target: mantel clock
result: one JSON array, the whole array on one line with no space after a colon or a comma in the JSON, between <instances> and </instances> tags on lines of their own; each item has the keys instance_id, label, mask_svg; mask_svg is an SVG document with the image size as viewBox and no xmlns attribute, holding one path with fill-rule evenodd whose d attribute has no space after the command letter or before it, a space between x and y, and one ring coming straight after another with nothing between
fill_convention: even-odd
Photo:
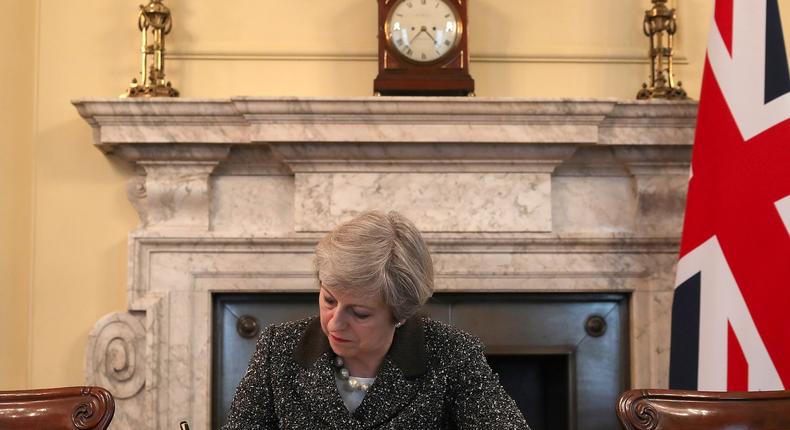
<instances>
[{"instance_id":1,"label":"mantel clock","mask_svg":"<svg viewBox=\"0 0 790 430\"><path fill-rule=\"evenodd\" d=\"M467 26L467 0L377 0L379 8L379 53L378 57L379 73L374 82L374 93L382 95L472 95L474 91L474 81L468 71Z\"/></svg>"}]
</instances>

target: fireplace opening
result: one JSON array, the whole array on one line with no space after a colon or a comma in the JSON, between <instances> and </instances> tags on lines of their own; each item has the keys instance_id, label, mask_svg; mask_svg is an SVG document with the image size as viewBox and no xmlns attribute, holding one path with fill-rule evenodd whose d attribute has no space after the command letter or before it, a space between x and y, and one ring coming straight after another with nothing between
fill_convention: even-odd
<instances>
[{"instance_id":1,"label":"fireplace opening","mask_svg":"<svg viewBox=\"0 0 790 430\"><path fill-rule=\"evenodd\" d=\"M498 374L500 381L505 389L525 415L529 424L532 429L560 430L568 429L568 422L570 406L569 377L569 356L562 354L533 355L487 354L487 360L493 371Z\"/></svg>"},{"instance_id":2,"label":"fireplace opening","mask_svg":"<svg viewBox=\"0 0 790 430\"><path fill-rule=\"evenodd\" d=\"M628 295L617 294L521 293L439 293L423 308L423 313L435 319L449 323L480 338L484 345L488 362L524 414L533 430L609 430L618 426L614 412L617 397L628 385ZM317 314L317 294L226 293L213 295L212 392L212 428L219 428L224 421L236 387L246 369L260 329L270 324L297 319Z\"/></svg>"}]
</instances>

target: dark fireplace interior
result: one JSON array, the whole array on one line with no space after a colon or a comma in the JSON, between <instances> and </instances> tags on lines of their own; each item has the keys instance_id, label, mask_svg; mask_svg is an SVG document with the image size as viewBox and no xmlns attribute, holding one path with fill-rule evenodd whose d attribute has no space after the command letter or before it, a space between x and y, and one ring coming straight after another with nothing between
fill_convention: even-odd
<instances>
[{"instance_id":1,"label":"dark fireplace interior","mask_svg":"<svg viewBox=\"0 0 790 430\"><path fill-rule=\"evenodd\" d=\"M487 359L508 392L514 399L534 430L605 430L618 428L614 410L616 398L628 385L628 296L616 294L498 293L442 293L435 296L422 312L432 317L454 325L479 337L486 347ZM228 293L214 295L212 410L213 428L219 428L224 420L236 386L243 375L253 350L260 328L273 323L297 319L317 313L317 294Z\"/></svg>"},{"instance_id":2,"label":"dark fireplace interior","mask_svg":"<svg viewBox=\"0 0 790 430\"><path fill-rule=\"evenodd\" d=\"M498 374L501 382L505 389L513 398L522 412L529 416L529 424L534 429L568 429L569 398L570 398L568 369L569 363L568 356L557 354L535 355L496 355L488 354L487 359L494 372Z\"/></svg>"}]
</instances>

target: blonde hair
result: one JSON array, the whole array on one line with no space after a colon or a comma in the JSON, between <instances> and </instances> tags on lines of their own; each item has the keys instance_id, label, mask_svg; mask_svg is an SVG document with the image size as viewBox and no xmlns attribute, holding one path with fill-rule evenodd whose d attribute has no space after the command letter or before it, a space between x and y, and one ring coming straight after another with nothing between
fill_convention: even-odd
<instances>
[{"instance_id":1,"label":"blonde hair","mask_svg":"<svg viewBox=\"0 0 790 430\"><path fill-rule=\"evenodd\" d=\"M429 250L419 231L410 220L393 211L386 214L376 211L369 211L361 214L349 221L339 225L323 237L316 247L315 266L317 279L325 285L345 291L368 296L380 295L391 310L396 321L410 318L433 294L433 266Z\"/></svg>"}]
</instances>

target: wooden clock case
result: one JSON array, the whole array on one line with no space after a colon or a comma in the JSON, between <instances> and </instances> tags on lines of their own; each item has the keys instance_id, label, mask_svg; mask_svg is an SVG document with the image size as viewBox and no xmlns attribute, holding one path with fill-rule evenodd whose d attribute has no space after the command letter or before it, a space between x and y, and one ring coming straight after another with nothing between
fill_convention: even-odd
<instances>
[{"instance_id":1,"label":"wooden clock case","mask_svg":"<svg viewBox=\"0 0 790 430\"><path fill-rule=\"evenodd\" d=\"M395 49L390 47L387 40L386 22L392 8L401 1L421 1L419 0L378 0L378 58L379 72L374 82L374 92L378 95L425 96L468 96L474 94L474 81L468 71L469 55L467 47L468 27L467 0L446 0L457 9L460 22L459 26L462 30L460 39L451 50L438 60L430 63L421 63L407 59Z\"/></svg>"}]
</instances>

